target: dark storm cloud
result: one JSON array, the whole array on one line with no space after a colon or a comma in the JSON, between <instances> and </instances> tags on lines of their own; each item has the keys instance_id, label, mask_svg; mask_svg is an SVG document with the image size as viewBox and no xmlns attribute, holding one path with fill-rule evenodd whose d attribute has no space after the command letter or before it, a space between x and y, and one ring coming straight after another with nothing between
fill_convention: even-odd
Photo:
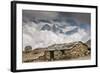
<instances>
[{"instance_id":1,"label":"dark storm cloud","mask_svg":"<svg viewBox=\"0 0 100 73\"><path fill-rule=\"evenodd\" d=\"M90 22L91 18L90 20L91 16L91 14L89 13L79 13L73 12L75 13L71 12L60 12L59 18L60 17L67 19L70 19L68 18L73 19L75 19L80 22L83 23L88 24L92 24Z\"/></svg>"},{"instance_id":2,"label":"dark storm cloud","mask_svg":"<svg viewBox=\"0 0 100 73\"><path fill-rule=\"evenodd\" d=\"M90 20L91 16L90 18L91 15L88 13L77 13L73 12L75 13L71 12L57 12L45 11L41 11L27 10L23 10L23 22L34 21L36 19L40 20L38 19L42 20L40 19L47 21L45 20L49 21L47 20L52 20L57 21L66 20L70 18L70 19L74 19L78 21L79 23L90 24L92 24L90 22L91 18Z\"/></svg>"},{"instance_id":3,"label":"dark storm cloud","mask_svg":"<svg viewBox=\"0 0 100 73\"><path fill-rule=\"evenodd\" d=\"M23 15L22 13L23 17L23 21L28 22L26 21L31 21L36 19L41 20L46 20L44 21L52 19L56 19L59 13L55 12L41 11L27 10L23 10Z\"/></svg>"}]
</instances>

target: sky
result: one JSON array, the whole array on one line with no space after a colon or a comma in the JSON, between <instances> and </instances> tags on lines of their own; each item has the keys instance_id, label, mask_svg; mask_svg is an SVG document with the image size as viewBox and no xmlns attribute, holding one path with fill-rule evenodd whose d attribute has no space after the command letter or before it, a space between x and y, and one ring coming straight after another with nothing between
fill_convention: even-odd
<instances>
[{"instance_id":1,"label":"sky","mask_svg":"<svg viewBox=\"0 0 100 73\"><path fill-rule=\"evenodd\" d=\"M25 48L25 46L30 46L28 45L32 46L33 49L41 47L46 47L53 44L66 43L72 42L79 41L85 42L89 40L91 36L91 14L89 13L83 13L67 12L57 12L47 11L43 11L27 10L23 10L22 13L22 22L23 30L22 28L23 32L23 48Z\"/></svg>"}]
</instances>

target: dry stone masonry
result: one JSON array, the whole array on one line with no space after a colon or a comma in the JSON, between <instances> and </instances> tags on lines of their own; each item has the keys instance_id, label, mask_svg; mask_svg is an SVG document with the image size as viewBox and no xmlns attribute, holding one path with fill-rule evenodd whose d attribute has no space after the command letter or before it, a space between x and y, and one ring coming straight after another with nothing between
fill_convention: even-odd
<instances>
[{"instance_id":1,"label":"dry stone masonry","mask_svg":"<svg viewBox=\"0 0 100 73\"><path fill-rule=\"evenodd\" d=\"M40 48L31 51L31 52L28 53L24 52L23 53L23 62L28 62L33 61L31 62L36 61L34 62L41 61L52 61L61 60L65 60L76 59L80 57L89 56L91 51L89 48L91 47L88 47L88 45L80 41L77 42L69 43L58 44L54 44L45 48L42 48L38 49Z\"/></svg>"}]
</instances>

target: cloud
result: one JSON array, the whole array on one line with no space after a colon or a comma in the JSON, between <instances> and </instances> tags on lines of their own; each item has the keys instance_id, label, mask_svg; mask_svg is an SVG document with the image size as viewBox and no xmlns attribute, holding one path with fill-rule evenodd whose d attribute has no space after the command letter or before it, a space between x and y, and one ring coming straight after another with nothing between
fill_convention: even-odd
<instances>
[{"instance_id":1,"label":"cloud","mask_svg":"<svg viewBox=\"0 0 100 73\"><path fill-rule=\"evenodd\" d=\"M37 20L41 19L39 20L43 19L46 20L59 18L58 17L59 13L55 12L45 11L41 11L27 10L23 10L23 14L22 12L23 17L23 21L27 21L25 22L31 21L35 19L39 19Z\"/></svg>"},{"instance_id":2,"label":"cloud","mask_svg":"<svg viewBox=\"0 0 100 73\"><path fill-rule=\"evenodd\" d=\"M50 31L44 30L46 31L31 31L29 32L33 35L26 34L28 33L23 33L23 48L28 45L31 45L33 49L40 47L46 47L53 44L57 43L61 42L59 43L63 42L63 38L62 38L58 36L54 33Z\"/></svg>"},{"instance_id":3,"label":"cloud","mask_svg":"<svg viewBox=\"0 0 100 73\"><path fill-rule=\"evenodd\" d=\"M82 13L84 14L80 13L71 13L65 12L67 13L61 12L57 12L41 11L27 10L23 10L23 49L24 51L24 47L29 45L32 46L33 49L41 47L46 47L53 44L58 43L58 44L61 43L67 43L71 42L80 41L86 42L89 38L90 40L90 23L89 25L90 21L90 14L86 13L88 14ZM50 26L51 29L49 30L41 30L41 29L45 24L46 26L46 24ZM55 26L57 27L53 28L55 24ZM62 33L58 32L61 31L62 31ZM57 32L55 31L53 30L57 30Z\"/></svg>"},{"instance_id":4,"label":"cloud","mask_svg":"<svg viewBox=\"0 0 100 73\"><path fill-rule=\"evenodd\" d=\"M61 33L57 34L52 31L44 30L43 31L36 29L37 28L33 26L33 23L32 26L26 25L24 26L23 35L23 48L28 45L31 45L33 49L37 48L41 47L39 48L43 47L47 47L48 46L56 43L57 44L62 43L66 43L78 41L83 41L83 42L87 41L90 36L88 34L85 30L86 29L83 29L75 27L70 27L72 26L67 27L67 32L76 28L77 28L77 32L73 32L75 33L68 35L70 34L64 35L66 34L59 34Z\"/></svg>"},{"instance_id":5,"label":"cloud","mask_svg":"<svg viewBox=\"0 0 100 73\"><path fill-rule=\"evenodd\" d=\"M90 37L87 32L83 29L78 28L77 32L72 34L69 36L71 40L72 39L74 41L81 41L86 42L89 38Z\"/></svg>"}]
</instances>

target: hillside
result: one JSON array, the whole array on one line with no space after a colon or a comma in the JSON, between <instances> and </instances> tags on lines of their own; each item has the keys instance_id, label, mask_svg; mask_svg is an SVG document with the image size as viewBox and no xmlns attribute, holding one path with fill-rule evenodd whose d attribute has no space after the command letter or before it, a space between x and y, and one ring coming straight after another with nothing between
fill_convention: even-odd
<instances>
[{"instance_id":1,"label":"hillside","mask_svg":"<svg viewBox=\"0 0 100 73\"><path fill-rule=\"evenodd\" d=\"M91 40L88 40L86 43L88 46L89 47L91 47Z\"/></svg>"}]
</instances>

